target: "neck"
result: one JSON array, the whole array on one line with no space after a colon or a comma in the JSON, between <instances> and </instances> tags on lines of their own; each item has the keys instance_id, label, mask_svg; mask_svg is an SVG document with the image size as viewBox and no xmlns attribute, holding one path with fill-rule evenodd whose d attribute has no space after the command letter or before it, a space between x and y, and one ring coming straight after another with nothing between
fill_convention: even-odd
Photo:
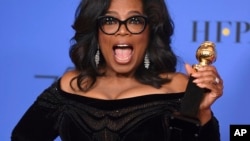
<instances>
[{"instance_id":1,"label":"neck","mask_svg":"<svg viewBox=\"0 0 250 141\"><path fill-rule=\"evenodd\" d=\"M129 79L133 78L134 80L134 76L135 72L133 69L133 71L125 72L117 72L111 69L105 69L107 70L103 70L103 71L105 75L103 76L111 78L124 79Z\"/></svg>"}]
</instances>

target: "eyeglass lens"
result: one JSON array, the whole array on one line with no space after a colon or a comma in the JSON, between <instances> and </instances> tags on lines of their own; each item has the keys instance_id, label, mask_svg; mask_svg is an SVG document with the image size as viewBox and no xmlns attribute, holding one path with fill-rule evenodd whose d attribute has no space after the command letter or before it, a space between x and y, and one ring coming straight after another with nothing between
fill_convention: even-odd
<instances>
[{"instance_id":1,"label":"eyeglass lens","mask_svg":"<svg viewBox=\"0 0 250 141\"><path fill-rule=\"evenodd\" d=\"M144 29L146 24L146 17L141 16L137 16L131 17L125 20L126 21L121 21L118 19L110 16L100 17L99 22L100 26L103 32L107 34L115 34L119 29L122 23L123 24L124 24L129 32L133 34L137 34L141 33Z\"/></svg>"}]
</instances>

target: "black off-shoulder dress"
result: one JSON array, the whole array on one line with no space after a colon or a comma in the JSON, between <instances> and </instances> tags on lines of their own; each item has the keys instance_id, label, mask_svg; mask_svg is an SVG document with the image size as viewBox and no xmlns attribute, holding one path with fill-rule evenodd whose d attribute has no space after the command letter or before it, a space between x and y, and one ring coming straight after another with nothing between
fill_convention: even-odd
<instances>
[{"instance_id":1,"label":"black off-shoulder dress","mask_svg":"<svg viewBox=\"0 0 250 141\"><path fill-rule=\"evenodd\" d=\"M24 115L12 131L11 140L14 141L52 141L59 136L62 141L170 141L170 136L169 119L173 112L178 111L180 103L184 93L166 94L154 94L123 99L113 100L107 100L97 99L66 93L60 89L60 82L57 81L44 91L37 99ZM199 141L220 141L219 126L217 119L214 117L206 124L199 129ZM190 141L187 139L182 139L182 141ZM179 139L174 139L174 141L179 141Z\"/></svg>"}]
</instances>

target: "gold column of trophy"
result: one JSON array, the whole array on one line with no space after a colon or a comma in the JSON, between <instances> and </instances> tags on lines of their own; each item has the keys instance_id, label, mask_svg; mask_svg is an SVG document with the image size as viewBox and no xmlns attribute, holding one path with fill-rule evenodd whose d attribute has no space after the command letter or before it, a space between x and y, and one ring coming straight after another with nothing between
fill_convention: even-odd
<instances>
[{"instance_id":1,"label":"gold column of trophy","mask_svg":"<svg viewBox=\"0 0 250 141\"><path fill-rule=\"evenodd\" d=\"M180 110L178 114L175 114L171 116L169 130L170 128L170 140L173 141L198 141L199 134L201 125L200 126L200 122L197 117L197 116L199 109L200 104L203 98L206 91L210 91L207 89L205 89L198 87L195 83L191 82L195 79L191 76L190 76L187 87L185 93L185 94L182 100ZM197 71L198 71L200 67L204 66L209 65L216 61L216 56L217 56L214 43L209 41L204 41L199 47L196 52L196 57L199 62L199 64L193 65L193 68Z\"/></svg>"}]
</instances>

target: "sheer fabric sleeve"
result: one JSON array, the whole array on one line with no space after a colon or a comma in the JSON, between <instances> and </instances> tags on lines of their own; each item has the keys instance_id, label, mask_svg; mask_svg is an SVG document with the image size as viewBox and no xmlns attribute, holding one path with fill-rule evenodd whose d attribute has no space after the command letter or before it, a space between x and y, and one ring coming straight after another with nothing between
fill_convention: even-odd
<instances>
[{"instance_id":1,"label":"sheer fabric sleeve","mask_svg":"<svg viewBox=\"0 0 250 141\"><path fill-rule=\"evenodd\" d=\"M201 127L199 139L201 141L220 141L220 136L219 123L217 119L215 119L217 118L213 116L210 121Z\"/></svg>"},{"instance_id":2,"label":"sheer fabric sleeve","mask_svg":"<svg viewBox=\"0 0 250 141\"><path fill-rule=\"evenodd\" d=\"M200 123L198 119L195 119L176 115L178 116L172 116L170 122L170 140L179 141L220 141L220 134L219 127L219 123L217 119L213 114L212 118L205 124L206 125L200 126Z\"/></svg>"},{"instance_id":3,"label":"sheer fabric sleeve","mask_svg":"<svg viewBox=\"0 0 250 141\"><path fill-rule=\"evenodd\" d=\"M36 100L25 113L15 127L12 132L11 139L13 141L53 141L58 135L58 133L56 127L57 122L60 111L60 109L62 109L61 99L59 95L56 87L57 83L54 83L54 84L45 90Z\"/></svg>"}]
</instances>

